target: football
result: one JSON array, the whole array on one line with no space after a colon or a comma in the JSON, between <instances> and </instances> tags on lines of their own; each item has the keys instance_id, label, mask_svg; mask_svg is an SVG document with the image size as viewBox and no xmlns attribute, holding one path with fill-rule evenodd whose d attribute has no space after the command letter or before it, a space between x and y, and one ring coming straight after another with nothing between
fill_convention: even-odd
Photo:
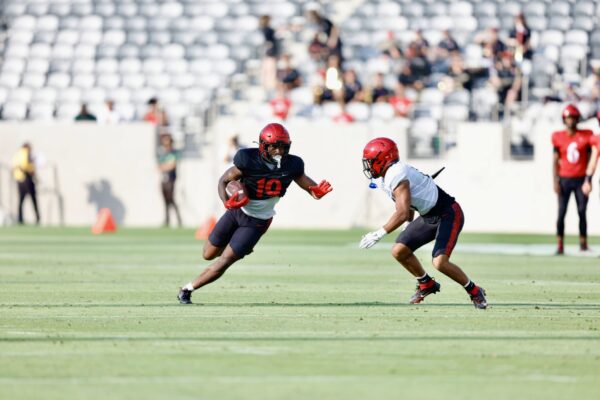
<instances>
[{"instance_id":1,"label":"football","mask_svg":"<svg viewBox=\"0 0 600 400\"><path fill-rule=\"evenodd\" d=\"M227 194L230 198L232 196L236 193L238 193L238 200L240 200L247 196L244 185L239 181L232 181L227 184L226 189Z\"/></svg>"}]
</instances>

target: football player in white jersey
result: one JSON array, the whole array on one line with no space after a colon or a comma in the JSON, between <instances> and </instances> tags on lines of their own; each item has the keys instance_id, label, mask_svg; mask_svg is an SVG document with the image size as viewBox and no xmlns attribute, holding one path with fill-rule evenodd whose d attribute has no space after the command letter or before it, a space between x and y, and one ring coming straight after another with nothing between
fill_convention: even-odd
<instances>
[{"instance_id":1,"label":"football player in white jersey","mask_svg":"<svg viewBox=\"0 0 600 400\"><path fill-rule=\"evenodd\" d=\"M418 281L416 293L412 297L409 303L416 304L424 300L426 296L440 291L440 284L430 277L414 254L417 249L435 239L435 244L432 254L434 267L464 287L476 308L481 309L488 308L484 289L478 286L456 265L449 260L464 222L463 212L459 204L449 195L436 185L431 177L422 173L413 167L400 161L398 149L394 141L387 138L376 138L367 143L363 152L363 170L368 179L381 178L381 187L395 203L395 211L382 228L364 235L360 243L361 248L369 249L385 236L398 228L405 222L410 221L405 230L399 234L392 249L392 256L405 267ZM413 220L415 210L421 215Z\"/></svg>"}]
</instances>

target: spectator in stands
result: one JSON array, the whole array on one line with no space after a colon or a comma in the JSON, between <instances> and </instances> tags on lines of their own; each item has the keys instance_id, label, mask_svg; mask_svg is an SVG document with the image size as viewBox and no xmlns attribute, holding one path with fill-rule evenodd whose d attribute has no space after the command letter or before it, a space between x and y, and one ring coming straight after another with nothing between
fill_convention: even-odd
<instances>
[{"instance_id":1,"label":"spectator in stands","mask_svg":"<svg viewBox=\"0 0 600 400\"><path fill-rule=\"evenodd\" d=\"M114 111L114 102L111 100L107 100L105 103L105 108L102 113L98 116L98 120L99 124L117 124L121 121L121 117L118 112Z\"/></svg>"},{"instance_id":2,"label":"spectator in stands","mask_svg":"<svg viewBox=\"0 0 600 400\"><path fill-rule=\"evenodd\" d=\"M520 85L521 79L517 77L517 70L512 57L512 53L506 51L501 58L496 61L495 66L490 77L490 82L496 90L497 90L500 104L504 104L504 109L509 110L512 105L518 98L520 94Z\"/></svg>"},{"instance_id":3,"label":"spectator in stands","mask_svg":"<svg viewBox=\"0 0 600 400\"><path fill-rule=\"evenodd\" d=\"M390 97L389 102L394 110L395 116L399 117L408 118L412 110L412 106L413 102L410 98L406 96L405 91L404 85L399 81L396 85L394 92L394 95Z\"/></svg>"},{"instance_id":4,"label":"spectator in stands","mask_svg":"<svg viewBox=\"0 0 600 400\"><path fill-rule=\"evenodd\" d=\"M290 100L287 96L287 92L283 83L279 83L278 86L277 95L269 102L273 115L281 120L286 120L288 116L291 106L292 105Z\"/></svg>"},{"instance_id":5,"label":"spectator in stands","mask_svg":"<svg viewBox=\"0 0 600 400\"><path fill-rule=\"evenodd\" d=\"M174 199L175 182L177 177L177 162L179 157L178 153L173 147L173 140L171 135L165 134L160 137L161 146L159 150L158 168L161 174L161 190L165 205L165 217L164 226L169 228L170 222L170 208L172 207L175 212L178 226L181 227L182 223L178 207Z\"/></svg>"},{"instance_id":6,"label":"spectator in stands","mask_svg":"<svg viewBox=\"0 0 600 400\"><path fill-rule=\"evenodd\" d=\"M448 55L452 53L460 52L460 47L452 36L449 30L443 30L443 37L438 44L437 48L443 50Z\"/></svg>"},{"instance_id":7,"label":"spectator in stands","mask_svg":"<svg viewBox=\"0 0 600 400\"><path fill-rule=\"evenodd\" d=\"M323 35L323 40L321 40L328 50L329 55L335 54L342 60L342 42L339 33L339 29L327 18L319 12L319 5L312 3L307 5L308 17L310 21L318 26L318 31Z\"/></svg>"},{"instance_id":8,"label":"spectator in stands","mask_svg":"<svg viewBox=\"0 0 600 400\"><path fill-rule=\"evenodd\" d=\"M481 45L483 50L483 56L489 59L494 60L501 58L501 55L506 51L506 46L498 36L498 28L491 28L483 32L478 34L475 38L475 42Z\"/></svg>"},{"instance_id":9,"label":"spectator in stands","mask_svg":"<svg viewBox=\"0 0 600 400\"><path fill-rule=\"evenodd\" d=\"M262 15L259 19L259 26L264 38L261 71L261 82L264 89L268 91L275 89L276 83L276 73L277 61L280 55L280 46L276 36L275 31L270 25L271 18L267 15Z\"/></svg>"},{"instance_id":10,"label":"spectator in stands","mask_svg":"<svg viewBox=\"0 0 600 400\"><path fill-rule=\"evenodd\" d=\"M37 201L35 176L36 170L35 161L32 153L32 149L30 143L25 142L13 158L13 175L18 187L19 200L18 203L18 222L20 225L24 224L23 211L23 204L26 197L30 196L33 206L36 218L36 224L40 224L40 216Z\"/></svg>"},{"instance_id":11,"label":"spectator in stands","mask_svg":"<svg viewBox=\"0 0 600 400\"><path fill-rule=\"evenodd\" d=\"M597 109L600 105L600 65L592 65L592 74L584 80L581 87L582 93L589 101L595 104Z\"/></svg>"},{"instance_id":12,"label":"spectator in stands","mask_svg":"<svg viewBox=\"0 0 600 400\"><path fill-rule=\"evenodd\" d=\"M397 61L401 60L403 56L403 52L400 45L395 38L394 31L388 31L386 40L385 40L378 45L382 53L383 54L393 60L397 60Z\"/></svg>"},{"instance_id":13,"label":"spectator in stands","mask_svg":"<svg viewBox=\"0 0 600 400\"><path fill-rule=\"evenodd\" d=\"M154 97L149 99L147 103L148 106L147 111L144 115L143 120L152 124L158 127L164 127L168 126L168 119L167 115L165 111L159 103L158 98Z\"/></svg>"},{"instance_id":14,"label":"spectator in stands","mask_svg":"<svg viewBox=\"0 0 600 400\"><path fill-rule=\"evenodd\" d=\"M227 147L224 158L224 162L228 163L232 163L235 155L238 151L239 150L245 148L245 146L240 143L239 140L239 134L235 134L230 137L228 142Z\"/></svg>"},{"instance_id":15,"label":"spectator in stands","mask_svg":"<svg viewBox=\"0 0 600 400\"><path fill-rule=\"evenodd\" d=\"M320 34L316 33L313 37L311 41L308 46L308 52L312 60L318 63L322 63L322 62L326 61L329 52L326 45L322 41L320 38Z\"/></svg>"},{"instance_id":16,"label":"spectator in stands","mask_svg":"<svg viewBox=\"0 0 600 400\"><path fill-rule=\"evenodd\" d=\"M79 114L75 117L75 121L97 121L97 117L89 112L87 106L87 104L82 104L81 107Z\"/></svg>"},{"instance_id":17,"label":"spectator in stands","mask_svg":"<svg viewBox=\"0 0 600 400\"><path fill-rule=\"evenodd\" d=\"M429 51L429 42L424 38L421 30L420 29L415 32L415 39L409 43L407 54L407 57L411 59L414 58L427 58Z\"/></svg>"},{"instance_id":18,"label":"spectator in stands","mask_svg":"<svg viewBox=\"0 0 600 400\"><path fill-rule=\"evenodd\" d=\"M278 63L279 67L277 71L277 75L278 81L284 85L286 91L289 91L301 86L302 82L301 76L298 70L292 66L291 60L291 56L288 54L283 54L281 58Z\"/></svg>"},{"instance_id":19,"label":"spectator in stands","mask_svg":"<svg viewBox=\"0 0 600 400\"><path fill-rule=\"evenodd\" d=\"M341 66L341 59L335 54L329 56L328 61L327 68L320 71L320 75L323 80L323 84L315 89L315 97L318 104L328 101L341 100L343 97L343 72Z\"/></svg>"},{"instance_id":20,"label":"spectator in stands","mask_svg":"<svg viewBox=\"0 0 600 400\"><path fill-rule=\"evenodd\" d=\"M398 81L404 86L412 88L419 91L424 87L424 84L421 77L417 76L414 72L410 63L407 60L404 64L398 77Z\"/></svg>"},{"instance_id":21,"label":"spectator in stands","mask_svg":"<svg viewBox=\"0 0 600 400\"><path fill-rule=\"evenodd\" d=\"M449 68L447 72L447 82L442 89L447 93L455 90L459 88L464 88L466 84L470 79L469 75L465 70L464 62L460 54L461 53L452 53L449 60Z\"/></svg>"},{"instance_id":22,"label":"spectator in stands","mask_svg":"<svg viewBox=\"0 0 600 400\"><path fill-rule=\"evenodd\" d=\"M508 44L514 48L514 54L515 60L518 64L524 60L522 59L532 59L532 52L530 45L531 32L527 24L525 17L523 13L520 13L515 16L515 26L510 30Z\"/></svg>"},{"instance_id":23,"label":"spectator in stands","mask_svg":"<svg viewBox=\"0 0 600 400\"><path fill-rule=\"evenodd\" d=\"M371 99L370 99L372 103L381 102L388 102L390 97L392 93L385 85L385 75L382 73L377 73L374 78L374 82L371 91Z\"/></svg>"},{"instance_id":24,"label":"spectator in stands","mask_svg":"<svg viewBox=\"0 0 600 400\"><path fill-rule=\"evenodd\" d=\"M344 103L348 103L352 101L356 101L361 102L365 101L363 86L358 77L355 70L349 69L343 73L343 83L344 81L343 93Z\"/></svg>"}]
</instances>

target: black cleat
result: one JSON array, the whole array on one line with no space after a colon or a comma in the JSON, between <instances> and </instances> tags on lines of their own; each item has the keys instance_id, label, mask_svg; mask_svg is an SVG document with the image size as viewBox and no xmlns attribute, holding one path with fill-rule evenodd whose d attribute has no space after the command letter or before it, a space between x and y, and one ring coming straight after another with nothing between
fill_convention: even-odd
<instances>
[{"instance_id":1,"label":"black cleat","mask_svg":"<svg viewBox=\"0 0 600 400\"><path fill-rule=\"evenodd\" d=\"M192 293L193 292L184 288L181 288L179 292L177 297L180 303L183 304L192 304L191 297Z\"/></svg>"},{"instance_id":2,"label":"black cleat","mask_svg":"<svg viewBox=\"0 0 600 400\"><path fill-rule=\"evenodd\" d=\"M415 294L411 297L410 302L412 304L417 304L423 301L425 297L431 294L434 294L440 291L441 285L433 279L426 283L421 283L417 284L416 290Z\"/></svg>"},{"instance_id":3,"label":"black cleat","mask_svg":"<svg viewBox=\"0 0 600 400\"><path fill-rule=\"evenodd\" d=\"M470 296L471 300L473 303L475 308L480 309L486 309L488 304L485 295L486 293L484 289L478 286L474 289L475 293L471 293Z\"/></svg>"}]
</instances>

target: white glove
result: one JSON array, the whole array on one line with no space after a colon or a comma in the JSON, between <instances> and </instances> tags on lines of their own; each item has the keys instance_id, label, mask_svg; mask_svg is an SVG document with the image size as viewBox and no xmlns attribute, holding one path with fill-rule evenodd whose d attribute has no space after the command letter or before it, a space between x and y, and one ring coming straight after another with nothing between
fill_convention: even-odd
<instances>
[{"instance_id":1,"label":"white glove","mask_svg":"<svg viewBox=\"0 0 600 400\"><path fill-rule=\"evenodd\" d=\"M379 229L379 230L371 232L368 233L363 236L361 241L359 245L360 248L368 249L374 246L380 239L384 237L387 233L384 228Z\"/></svg>"}]
</instances>

